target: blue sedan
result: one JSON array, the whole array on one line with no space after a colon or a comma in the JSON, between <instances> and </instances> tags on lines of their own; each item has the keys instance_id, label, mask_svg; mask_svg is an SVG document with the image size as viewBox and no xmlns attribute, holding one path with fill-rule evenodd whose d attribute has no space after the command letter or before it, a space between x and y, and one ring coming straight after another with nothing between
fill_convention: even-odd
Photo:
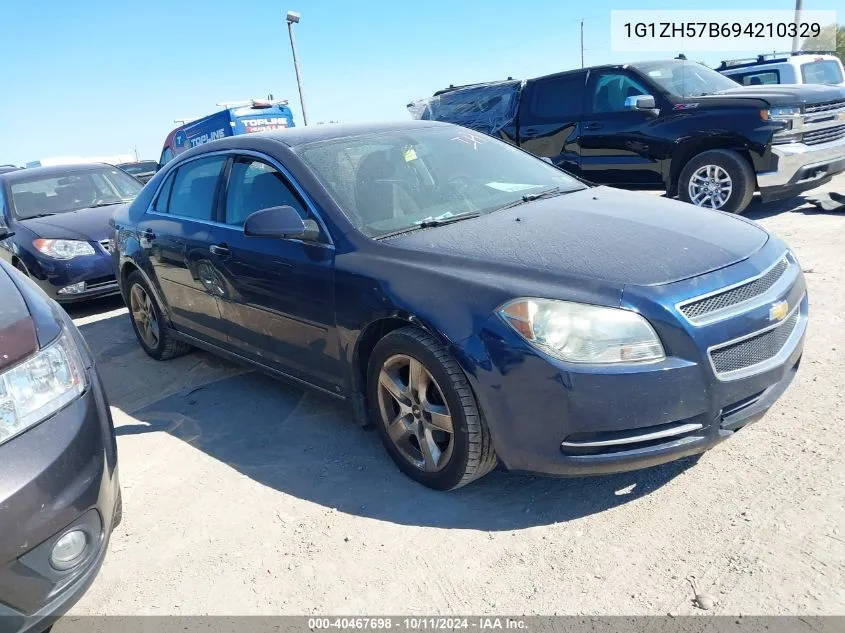
<instances>
[{"instance_id":1,"label":"blue sedan","mask_svg":"<svg viewBox=\"0 0 845 633\"><path fill-rule=\"evenodd\" d=\"M132 201L144 186L141 182L116 167L103 164L85 164L23 169L0 173L0 223L11 235L0 241L0 257L30 278L49 296L60 303L71 303L119 293L109 253L109 222L116 206Z\"/></svg>"},{"instance_id":2,"label":"blue sedan","mask_svg":"<svg viewBox=\"0 0 845 633\"><path fill-rule=\"evenodd\" d=\"M586 185L554 167L504 142L447 124L417 121L391 125L320 126L222 139L189 150L160 170L132 204L115 212L113 260L137 338L148 355L164 361L197 346L348 402L359 423L375 425L389 454L403 472L428 487L445 490L468 484L497 466L560 475L609 473L651 466L707 450L764 414L793 380L802 355L808 303L801 266L785 244L751 221L673 201Z\"/></svg>"}]
</instances>

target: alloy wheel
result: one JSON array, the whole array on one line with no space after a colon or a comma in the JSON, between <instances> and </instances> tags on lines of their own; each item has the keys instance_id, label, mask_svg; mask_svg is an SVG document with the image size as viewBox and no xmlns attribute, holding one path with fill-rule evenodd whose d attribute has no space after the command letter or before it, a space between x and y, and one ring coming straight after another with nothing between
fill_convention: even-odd
<instances>
[{"instance_id":1,"label":"alloy wheel","mask_svg":"<svg viewBox=\"0 0 845 633\"><path fill-rule=\"evenodd\" d=\"M130 308L135 325L144 342L148 348L154 350L158 347L160 338L160 331L158 322L151 298L145 289L138 284L134 284L131 289L130 294Z\"/></svg>"},{"instance_id":2,"label":"alloy wheel","mask_svg":"<svg viewBox=\"0 0 845 633\"><path fill-rule=\"evenodd\" d=\"M378 401L381 419L390 440L403 457L417 468L425 472L436 472L445 468L450 461L454 448L454 428L451 414L440 387L428 369L418 360L408 355L398 354L390 357L385 361L379 374Z\"/></svg>"},{"instance_id":3,"label":"alloy wheel","mask_svg":"<svg viewBox=\"0 0 845 633\"><path fill-rule=\"evenodd\" d=\"M690 201L698 206L720 209L726 204L731 195L733 185L730 177L726 170L717 165L704 165L694 172L688 184Z\"/></svg>"}]
</instances>

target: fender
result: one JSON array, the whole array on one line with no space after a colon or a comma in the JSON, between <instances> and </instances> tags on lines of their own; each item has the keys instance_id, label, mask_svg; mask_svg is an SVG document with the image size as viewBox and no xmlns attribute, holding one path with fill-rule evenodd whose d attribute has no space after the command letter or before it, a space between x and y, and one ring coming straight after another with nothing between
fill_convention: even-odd
<instances>
[{"instance_id":1,"label":"fender","mask_svg":"<svg viewBox=\"0 0 845 633\"><path fill-rule=\"evenodd\" d=\"M164 299L164 295L157 283L154 282L152 276L145 270L136 257L138 252L142 251L139 243L135 240L133 235L125 244L124 254L120 256L120 260L118 264L118 273L117 278L124 300L126 299L126 293L128 289L123 287L123 281L128 274L127 269L131 267L133 270L137 270L142 276L153 294L155 300L162 311L163 316L169 325L172 325L171 320L171 310L169 305Z\"/></svg>"}]
</instances>

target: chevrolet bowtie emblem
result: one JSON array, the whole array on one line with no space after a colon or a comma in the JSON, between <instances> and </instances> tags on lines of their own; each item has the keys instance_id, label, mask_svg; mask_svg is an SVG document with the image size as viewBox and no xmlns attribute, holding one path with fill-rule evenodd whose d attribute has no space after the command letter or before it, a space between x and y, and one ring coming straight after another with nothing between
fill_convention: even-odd
<instances>
[{"instance_id":1,"label":"chevrolet bowtie emblem","mask_svg":"<svg viewBox=\"0 0 845 633\"><path fill-rule=\"evenodd\" d=\"M781 301L770 305L769 316L770 321L780 321L784 319L788 314L789 306L787 301Z\"/></svg>"}]
</instances>

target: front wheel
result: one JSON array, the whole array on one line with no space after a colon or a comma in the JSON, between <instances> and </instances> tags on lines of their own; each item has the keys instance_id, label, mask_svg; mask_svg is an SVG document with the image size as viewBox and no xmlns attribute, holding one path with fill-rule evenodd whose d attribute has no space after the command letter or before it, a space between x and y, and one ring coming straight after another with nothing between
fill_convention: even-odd
<instances>
[{"instance_id":1,"label":"front wheel","mask_svg":"<svg viewBox=\"0 0 845 633\"><path fill-rule=\"evenodd\" d=\"M684 167L679 178L678 188L679 198L694 205L734 213L742 213L751 201L754 193L756 183L753 170L747 160L736 152L728 150L710 150L693 157Z\"/></svg>"},{"instance_id":2,"label":"front wheel","mask_svg":"<svg viewBox=\"0 0 845 633\"><path fill-rule=\"evenodd\" d=\"M402 472L425 486L439 490L449 490L460 487L490 472L497 463L488 428L478 408L475 397L462 370L451 356L432 336L414 327L407 327L392 332L379 341L373 351L369 367L367 388L372 422L377 427L387 451Z\"/></svg>"}]
</instances>

